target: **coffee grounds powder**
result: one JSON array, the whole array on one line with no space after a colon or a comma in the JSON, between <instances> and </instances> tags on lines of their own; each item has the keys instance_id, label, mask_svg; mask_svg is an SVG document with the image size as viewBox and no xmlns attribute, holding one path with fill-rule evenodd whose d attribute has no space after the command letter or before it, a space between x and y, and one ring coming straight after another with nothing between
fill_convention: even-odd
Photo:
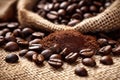
<instances>
[{"instance_id":1,"label":"coffee grounds powder","mask_svg":"<svg viewBox=\"0 0 120 80\"><path fill-rule=\"evenodd\" d=\"M40 42L43 46L44 48L48 48L52 46L54 44L59 44L61 49L67 48L67 51L70 52L78 52L82 49L84 48L88 48L95 49L95 51L98 47L99 49L99 47L96 41L96 38L92 37L93 36L84 35L77 31L69 30L67 31L57 31L53 33L52 33L46 37L41 40Z\"/></svg>"}]
</instances>

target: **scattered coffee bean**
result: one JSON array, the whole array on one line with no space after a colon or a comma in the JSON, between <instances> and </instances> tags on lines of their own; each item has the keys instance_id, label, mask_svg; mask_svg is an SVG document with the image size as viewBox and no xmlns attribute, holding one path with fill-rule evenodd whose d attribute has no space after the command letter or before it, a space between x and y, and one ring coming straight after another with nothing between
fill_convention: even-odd
<instances>
[{"instance_id":1,"label":"scattered coffee bean","mask_svg":"<svg viewBox=\"0 0 120 80\"><path fill-rule=\"evenodd\" d=\"M82 61L82 62L84 65L92 67L96 66L96 63L94 59L90 58L84 58Z\"/></svg>"},{"instance_id":2,"label":"scattered coffee bean","mask_svg":"<svg viewBox=\"0 0 120 80\"><path fill-rule=\"evenodd\" d=\"M51 66L55 68L59 68L63 65L63 61L59 59L50 59L48 62Z\"/></svg>"},{"instance_id":3,"label":"scattered coffee bean","mask_svg":"<svg viewBox=\"0 0 120 80\"><path fill-rule=\"evenodd\" d=\"M12 29L16 29L17 28L19 24L16 22L12 22L11 24L10 22L7 26L8 28L12 30Z\"/></svg>"},{"instance_id":4,"label":"scattered coffee bean","mask_svg":"<svg viewBox=\"0 0 120 80\"><path fill-rule=\"evenodd\" d=\"M108 43L110 45L113 47L115 46L117 42L114 40L109 40Z\"/></svg>"},{"instance_id":5,"label":"scattered coffee bean","mask_svg":"<svg viewBox=\"0 0 120 80\"><path fill-rule=\"evenodd\" d=\"M7 41L11 41L15 42L16 40L15 36L12 36L14 35L10 32L8 32L7 34L6 32L5 39Z\"/></svg>"},{"instance_id":6,"label":"scattered coffee bean","mask_svg":"<svg viewBox=\"0 0 120 80\"><path fill-rule=\"evenodd\" d=\"M88 74L87 70L83 67L77 67L75 70L75 74L79 76L88 76Z\"/></svg>"},{"instance_id":7,"label":"scattered coffee bean","mask_svg":"<svg viewBox=\"0 0 120 80\"><path fill-rule=\"evenodd\" d=\"M9 63L16 63L18 60L19 59L17 55L15 54L9 54L5 57L5 61Z\"/></svg>"},{"instance_id":8,"label":"scattered coffee bean","mask_svg":"<svg viewBox=\"0 0 120 80\"><path fill-rule=\"evenodd\" d=\"M25 56L28 60L32 60L32 56L35 54L39 54L37 52L33 51L28 51L25 55Z\"/></svg>"},{"instance_id":9,"label":"scattered coffee bean","mask_svg":"<svg viewBox=\"0 0 120 80\"><path fill-rule=\"evenodd\" d=\"M50 48L54 54L57 54L61 51L60 46L59 44L55 44L51 47Z\"/></svg>"},{"instance_id":10,"label":"scattered coffee bean","mask_svg":"<svg viewBox=\"0 0 120 80\"><path fill-rule=\"evenodd\" d=\"M33 39L33 40L29 42L29 45L34 44L40 44L40 40L42 39Z\"/></svg>"},{"instance_id":11,"label":"scattered coffee bean","mask_svg":"<svg viewBox=\"0 0 120 80\"><path fill-rule=\"evenodd\" d=\"M120 55L120 46L118 46L112 49L112 54L115 55Z\"/></svg>"},{"instance_id":12,"label":"scattered coffee bean","mask_svg":"<svg viewBox=\"0 0 120 80\"><path fill-rule=\"evenodd\" d=\"M0 36L0 45L3 45L5 42L5 40L3 36Z\"/></svg>"},{"instance_id":13,"label":"scattered coffee bean","mask_svg":"<svg viewBox=\"0 0 120 80\"><path fill-rule=\"evenodd\" d=\"M0 23L0 30L4 28L6 28L8 23Z\"/></svg>"},{"instance_id":14,"label":"scattered coffee bean","mask_svg":"<svg viewBox=\"0 0 120 80\"><path fill-rule=\"evenodd\" d=\"M32 34L33 32L34 31L30 28L24 28L22 31L22 33L26 36L28 36Z\"/></svg>"},{"instance_id":15,"label":"scattered coffee bean","mask_svg":"<svg viewBox=\"0 0 120 80\"><path fill-rule=\"evenodd\" d=\"M38 65L42 64L44 60L44 59L43 55L39 54L33 54L32 58L34 62Z\"/></svg>"},{"instance_id":16,"label":"scattered coffee bean","mask_svg":"<svg viewBox=\"0 0 120 80\"><path fill-rule=\"evenodd\" d=\"M13 41L6 43L5 48L5 50L10 51L15 51L19 49L19 47L17 43L15 42L11 42Z\"/></svg>"},{"instance_id":17,"label":"scattered coffee bean","mask_svg":"<svg viewBox=\"0 0 120 80\"><path fill-rule=\"evenodd\" d=\"M49 57L53 54L52 50L48 49L46 49L41 52L41 53L44 57L45 59L49 59Z\"/></svg>"},{"instance_id":18,"label":"scattered coffee bean","mask_svg":"<svg viewBox=\"0 0 120 80\"><path fill-rule=\"evenodd\" d=\"M49 59L62 59L61 55L59 54L52 54Z\"/></svg>"},{"instance_id":19,"label":"scattered coffee bean","mask_svg":"<svg viewBox=\"0 0 120 80\"><path fill-rule=\"evenodd\" d=\"M46 35L44 33L40 32L36 32L32 33L32 36L35 38L42 38Z\"/></svg>"},{"instance_id":20,"label":"scattered coffee bean","mask_svg":"<svg viewBox=\"0 0 120 80\"><path fill-rule=\"evenodd\" d=\"M108 45L106 46L105 46L101 48L100 48L98 52L99 52L99 54L103 55L107 55L111 53L112 49L113 48L109 45Z\"/></svg>"},{"instance_id":21,"label":"scattered coffee bean","mask_svg":"<svg viewBox=\"0 0 120 80\"><path fill-rule=\"evenodd\" d=\"M28 51L27 49L24 49L19 52L19 56L23 57Z\"/></svg>"},{"instance_id":22,"label":"scattered coffee bean","mask_svg":"<svg viewBox=\"0 0 120 80\"><path fill-rule=\"evenodd\" d=\"M65 59L68 63L72 63L76 61L79 56L78 53L74 53L72 52L66 56Z\"/></svg>"},{"instance_id":23,"label":"scattered coffee bean","mask_svg":"<svg viewBox=\"0 0 120 80\"><path fill-rule=\"evenodd\" d=\"M42 47L42 45L40 44L33 44L29 45L29 50L37 51L41 51Z\"/></svg>"},{"instance_id":24,"label":"scattered coffee bean","mask_svg":"<svg viewBox=\"0 0 120 80\"><path fill-rule=\"evenodd\" d=\"M88 49L84 49L80 50L79 55L80 53L80 56L84 58L89 57L91 57L96 54L94 50L87 48Z\"/></svg>"},{"instance_id":25,"label":"scattered coffee bean","mask_svg":"<svg viewBox=\"0 0 120 80\"><path fill-rule=\"evenodd\" d=\"M68 52L67 54L67 48L64 48L60 53L63 58L69 54Z\"/></svg>"},{"instance_id":26,"label":"scattered coffee bean","mask_svg":"<svg viewBox=\"0 0 120 80\"><path fill-rule=\"evenodd\" d=\"M112 65L113 64L113 60L112 60L111 56L103 56L100 60L101 63L105 65Z\"/></svg>"},{"instance_id":27,"label":"scattered coffee bean","mask_svg":"<svg viewBox=\"0 0 120 80\"><path fill-rule=\"evenodd\" d=\"M103 38L101 38L97 40L98 44L102 47L102 46L106 46L108 43L107 39Z\"/></svg>"}]
</instances>

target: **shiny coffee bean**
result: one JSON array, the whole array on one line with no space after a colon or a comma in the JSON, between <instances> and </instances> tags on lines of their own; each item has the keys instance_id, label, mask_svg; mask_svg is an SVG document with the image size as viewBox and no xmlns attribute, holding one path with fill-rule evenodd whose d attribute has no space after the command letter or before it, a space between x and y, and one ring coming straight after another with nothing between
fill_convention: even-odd
<instances>
[{"instance_id":1,"label":"shiny coffee bean","mask_svg":"<svg viewBox=\"0 0 120 80\"><path fill-rule=\"evenodd\" d=\"M9 23L7 26L10 30L18 28L18 25L20 25L16 22L11 22L13 23Z\"/></svg>"},{"instance_id":2,"label":"shiny coffee bean","mask_svg":"<svg viewBox=\"0 0 120 80\"><path fill-rule=\"evenodd\" d=\"M25 56L28 60L32 60L32 56L35 54L39 54L37 52L33 51L28 51L25 55Z\"/></svg>"},{"instance_id":3,"label":"shiny coffee bean","mask_svg":"<svg viewBox=\"0 0 120 80\"><path fill-rule=\"evenodd\" d=\"M109 40L108 43L110 45L113 47L115 46L117 42L114 40Z\"/></svg>"},{"instance_id":4,"label":"shiny coffee bean","mask_svg":"<svg viewBox=\"0 0 120 80\"><path fill-rule=\"evenodd\" d=\"M76 24L80 22L80 20L74 19L75 20L71 20L68 24L68 26L74 26Z\"/></svg>"},{"instance_id":5,"label":"shiny coffee bean","mask_svg":"<svg viewBox=\"0 0 120 80\"><path fill-rule=\"evenodd\" d=\"M118 46L112 49L112 54L115 55L120 55L120 46Z\"/></svg>"},{"instance_id":6,"label":"shiny coffee bean","mask_svg":"<svg viewBox=\"0 0 120 80\"><path fill-rule=\"evenodd\" d=\"M3 36L0 36L0 45L3 45L5 42L5 40Z\"/></svg>"},{"instance_id":7,"label":"shiny coffee bean","mask_svg":"<svg viewBox=\"0 0 120 80\"><path fill-rule=\"evenodd\" d=\"M69 3L66 1L65 1L60 4L60 8L65 9L68 7Z\"/></svg>"},{"instance_id":8,"label":"shiny coffee bean","mask_svg":"<svg viewBox=\"0 0 120 80\"><path fill-rule=\"evenodd\" d=\"M93 67L96 66L96 63L94 59L90 58L84 58L83 60L82 58L82 63L87 66Z\"/></svg>"},{"instance_id":9,"label":"shiny coffee bean","mask_svg":"<svg viewBox=\"0 0 120 80\"><path fill-rule=\"evenodd\" d=\"M17 38L17 43L20 47L24 47L22 48L28 47L29 44L28 41L25 40L20 38Z\"/></svg>"},{"instance_id":10,"label":"shiny coffee bean","mask_svg":"<svg viewBox=\"0 0 120 80\"><path fill-rule=\"evenodd\" d=\"M6 33L11 31L7 28L4 28L4 29L0 31L0 36L5 36Z\"/></svg>"},{"instance_id":11,"label":"shiny coffee bean","mask_svg":"<svg viewBox=\"0 0 120 80\"><path fill-rule=\"evenodd\" d=\"M46 35L44 33L40 32L36 32L32 33L32 36L35 38L42 38Z\"/></svg>"},{"instance_id":12,"label":"shiny coffee bean","mask_svg":"<svg viewBox=\"0 0 120 80\"><path fill-rule=\"evenodd\" d=\"M23 32L24 36L28 36L32 34L33 32L34 31L30 28L24 28L22 31L22 34Z\"/></svg>"},{"instance_id":13,"label":"shiny coffee bean","mask_svg":"<svg viewBox=\"0 0 120 80\"><path fill-rule=\"evenodd\" d=\"M53 20L58 19L58 13L54 11L49 12L51 13L47 13L47 15L46 15L48 19Z\"/></svg>"},{"instance_id":14,"label":"shiny coffee bean","mask_svg":"<svg viewBox=\"0 0 120 80\"><path fill-rule=\"evenodd\" d=\"M104 56L100 59L100 63L104 64L105 65L112 65L113 63L113 58L112 60L111 56Z\"/></svg>"},{"instance_id":15,"label":"shiny coffee bean","mask_svg":"<svg viewBox=\"0 0 120 80\"><path fill-rule=\"evenodd\" d=\"M34 62L38 65L42 64L44 62L44 58L43 55L39 54L33 54L32 58Z\"/></svg>"},{"instance_id":16,"label":"shiny coffee bean","mask_svg":"<svg viewBox=\"0 0 120 80\"><path fill-rule=\"evenodd\" d=\"M107 39L103 38L101 38L97 40L98 44L102 47L102 46L106 46L108 43Z\"/></svg>"},{"instance_id":17,"label":"shiny coffee bean","mask_svg":"<svg viewBox=\"0 0 120 80\"><path fill-rule=\"evenodd\" d=\"M15 36L10 32L7 32L5 36L5 40L7 41L11 41L15 42L16 40Z\"/></svg>"},{"instance_id":18,"label":"shiny coffee bean","mask_svg":"<svg viewBox=\"0 0 120 80\"><path fill-rule=\"evenodd\" d=\"M58 15L62 16L66 15L66 11L63 9L59 9L58 11Z\"/></svg>"},{"instance_id":19,"label":"shiny coffee bean","mask_svg":"<svg viewBox=\"0 0 120 80\"><path fill-rule=\"evenodd\" d=\"M11 42L6 43L5 47L3 48L7 51L15 51L19 49L19 47L17 43L15 42L9 41Z\"/></svg>"},{"instance_id":20,"label":"shiny coffee bean","mask_svg":"<svg viewBox=\"0 0 120 80\"><path fill-rule=\"evenodd\" d=\"M53 46L48 49L51 49L54 54L58 54L61 50L60 45L58 44L54 44Z\"/></svg>"},{"instance_id":21,"label":"shiny coffee bean","mask_svg":"<svg viewBox=\"0 0 120 80\"><path fill-rule=\"evenodd\" d=\"M76 61L79 56L78 53L74 53L73 52L69 53L65 58L65 61L69 62L67 63L72 63Z\"/></svg>"},{"instance_id":22,"label":"shiny coffee bean","mask_svg":"<svg viewBox=\"0 0 120 80\"><path fill-rule=\"evenodd\" d=\"M64 48L60 53L60 54L63 58L69 54L68 52L67 54L67 48Z\"/></svg>"},{"instance_id":23,"label":"shiny coffee bean","mask_svg":"<svg viewBox=\"0 0 120 80\"><path fill-rule=\"evenodd\" d=\"M79 53L82 58L92 57L92 56L96 54L94 50L88 48L86 49L79 50L81 51Z\"/></svg>"},{"instance_id":24,"label":"shiny coffee bean","mask_svg":"<svg viewBox=\"0 0 120 80\"><path fill-rule=\"evenodd\" d=\"M29 51L26 49L21 50L19 52L19 56L22 57Z\"/></svg>"},{"instance_id":25,"label":"shiny coffee bean","mask_svg":"<svg viewBox=\"0 0 120 80\"><path fill-rule=\"evenodd\" d=\"M18 62L19 59L17 55L15 54L10 54L12 53L8 54L5 58L5 61L9 63L14 63Z\"/></svg>"},{"instance_id":26,"label":"shiny coffee bean","mask_svg":"<svg viewBox=\"0 0 120 80\"><path fill-rule=\"evenodd\" d=\"M34 39L28 43L30 44L28 45L35 44L40 44L41 39Z\"/></svg>"},{"instance_id":27,"label":"shiny coffee bean","mask_svg":"<svg viewBox=\"0 0 120 80\"><path fill-rule=\"evenodd\" d=\"M59 59L49 59L49 62L48 60L49 65L50 65L55 68L59 68L63 65L63 61Z\"/></svg>"},{"instance_id":28,"label":"shiny coffee bean","mask_svg":"<svg viewBox=\"0 0 120 80\"><path fill-rule=\"evenodd\" d=\"M75 70L75 74L79 76L88 76L88 74L87 70L83 67L77 67Z\"/></svg>"},{"instance_id":29,"label":"shiny coffee bean","mask_svg":"<svg viewBox=\"0 0 120 80\"><path fill-rule=\"evenodd\" d=\"M59 54L52 54L49 59L62 59L61 55Z\"/></svg>"},{"instance_id":30,"label":"shiny coffee bean","mask_svg":"<svg viewBox=\"0 0 120 80\"><path fill-rule=\"evenodd\" d=\"M29 49L28 47L29 50L37 51L41 51L42 47L42 45L40 44L33 44L29 45Z\"/></svg>"},{"instance_id":31,"label":"shiny coffee bean","mask_svg":"<svg viewBox=\"0 0 120 80\"><path fill-rule=\"evenodd\" d=\"M22 33L20 29L16 29L13 31L13 35L16 37L22 37Z\"/></svg>"},{"instance_id":32,"label":"shiny coffee bean","mask_svg":"<svg viewBox=\"0 0 120 80\"><path fill-rule=\"evenodd\" d=\"M48 49L46 49L41 52L41 53L44 57L45 59L49 59L49 57L53 54L52 50Z\"/></svg>"},{"instance_id":33,"label":"shiny coffee bean","mask_svg":"<svg viewBox=\"0 0 120 80\"><path fill-rule=\"evenodd\" d=\"M88 18L92 17L94 15L90 13L85 13L83 16L85 19Z\"/></svg>"},{"instance_id":34,"label":"shiny coffee bean","mask_svg":"<svg viewBox=\"0 0 120 80\"><path fill-rule=\"evenodd\" d=\"M0 30L3 30L1 29L6 28L8 23L4 22L6 23L0 23Z\"/></svg>"},{"instance_id":35,"label":"shiny coffee bean","mask_svg":"<svg viewBox=\"0 0 120 80\"><path fill-rule=\"evenodd\" d=\"M107 55L111 53L112 49L113 48L109 45L108 45L106 46L105 46L101 48L100 48L98 52L99 52L99 54L103 55Z\"/></svg>"}]
</instances>

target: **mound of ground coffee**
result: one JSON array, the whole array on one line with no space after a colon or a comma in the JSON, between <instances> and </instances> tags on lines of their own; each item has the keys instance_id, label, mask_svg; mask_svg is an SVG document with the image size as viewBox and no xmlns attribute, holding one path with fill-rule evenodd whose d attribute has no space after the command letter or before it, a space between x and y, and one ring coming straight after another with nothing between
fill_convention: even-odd
<instances>
[{"instance_id":1,"label":"mound of ground coffee","mask_svg":"<svg viewBox=\"0 0 120 80\"><path fill-rule=\"evenodd\" d=\"M46 37L41 40L40 43L44 46L42 47L47 48L53 45L54 44L59 44L61 49L67 48L67 51L70 52L78 52L82 49L87 48L96 49L100 46L98 46L95 38L91 36L85 35L82 34L76 31L69 30L67 31L58 31L54 33L53 33Z\"/></svg>"}]
</instances>

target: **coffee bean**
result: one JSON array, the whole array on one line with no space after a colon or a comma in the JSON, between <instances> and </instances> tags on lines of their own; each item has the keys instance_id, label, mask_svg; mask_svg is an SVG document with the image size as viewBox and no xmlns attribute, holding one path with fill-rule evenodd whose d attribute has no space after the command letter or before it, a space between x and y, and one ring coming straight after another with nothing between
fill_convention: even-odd
<instances>
[{"instance_id":1,"label":"coffee bean","mask_svg":"<svg viewBox=\"0 0 120 80\"><path fill-rule=\"evenodd\" d=\"M32 60L32 56L35 54L39 54L37 52L33 51L28 51L25 55L25 56L28 60Z\"/></svg>"},{"instance_id":2,"label":"coffee bean","mask_svg":"<svg viewBox=\"0 0 120 80\"><path fill-rule=\"evenodd\" d=\"M102 47L102 46L106 46L108 43L107 39L103 38L101 38L97 40L98 44Z\"/></svg>"},{"instance_id":3,"label":"coffee bean","mask_svg":"<svg viewBox=\"0 0 120 80\"><path fill-rule=\"evenodd\" d=\"M67 63L72 63L76 61L79 56L78 57L78 53L74 53L72 52L65 57L65 61L69 62Z\"/></svg>"},{"instance_id":4,"label":"coffee bean","mask_svg":"<svg viewBox=\"0 0 120 80\"><path fill-rule=\"evenodd\" d=\"M28 41L25 40L20 38L17 38L17 44L21 47L25 48L28 47L29 44Z\"/></svg>"},{"instance_id":5,"label":"coffee bean","mask_svg":"<svg viewBox=\"0 0 120 80\"><path fill-rule=\"evenodd\" d=\"M3 45L5 42L5 40L3 36L0 36L0 45Z\"/></svg>"},{"instance_id":6,"label":"coffee bean","mask_svg":"<svg viewBox=\"0 0 120 80\"><path fill-rule=\"evenodd\" d=\"M55 3L54 6L54 10L58 10L60 5L59 3Z\"/></svg>"},{"instance_id":7,"label":"coffee bean","mask_svg":"<svg viewBox=\"0 0 120 80\"><path fill-rule=\"evenodd\" d=\"M74 19L75 20L71 20L68 24L68 26L74 26L76 24L80 22L80 20Z\"/></svg>"},{"instance_id":8,"label":"coffee bean","mask_svg":"<svg viewBox=\"0 0 120 80\"><path fill-rule=\"evenodd\" d=\"M94 59L90 58L84 58L82 61L82 62L84 65L92 67L96 66L96 63Z\"/></svg>"},{"instance_id":9,"label":"coffee bean","mask_svg":"<svg viewBox=\"0 0 120 80\"><path fill-rule=\"evenodd\" d=\"M40 44L41 39L35 39L29 42L30 46L32 44Z\"/></svg>"},{"instance_id":10,"label":"coffee bean","mask_svg":"<svg viewBox=\"0 0 120 80\"><path fill-rule=\"evenodd\" d=\"M101 63L105 65L112 65L113 64L113 60L112 60L111 56L103 56L100 60Z\"/></svg>"},{"instance_id":11,"label":"coffee bean","mask_svg":"<svg viewBox=\"0 0 120 80\"><path fill-rule=\"evenodd\" d=\"M16 40L15 36L10 32L7 32L5 36L5 40L7 41L11 41L15 42Z\"/></svg>"},{"instance_id":12,"label":"coffee bean","mask_svg":"<svg viewBox=\"0 0 120 80\"><path fill-rule=\"evenodd\" d=\"M93 1L93 4L97 6L102 6L102 3L97 1Z\"/></svg>"},{"instance_id":13,"label":"coffee bean","mask_svg":"<svg viewBox=\"0 0 120 80\"><path fill-rule=\"evenodd\" d=\"M80 20L78 19L82 20L82 16L78 13L74 13L76 14L73 14L71 18L73 19L77 19Z\"/></svg>"},{"instance_id":14,"label":"coffee bean","mask_svg":"<svg viewBox=\"0 0 120 80\"><path fill-rule=\"evenodd\" d=\"M58 54L61 50L60 45L58 44L54 44L53 46L48 49L51 49L54 54Z\"/></svg>"},{"instance_id":15,"label":"coffee bean","mask_svg":"<svg viewBox=\"0 0 120 80\"><path fill-rule=\"evenodd\" d=\"M58 13L54 11L49 12L51 13L47 13L47 15L46 15L48 19L53 20L58 19Z\"/></svg>"},{"instance_id":16,"label":"coffee bean","mask_svg":"<svg viewBox=\"0 0 120 80\"><path fill-rule=\"evenodd\" d=\"M46 35L44 33L40 32L36 32L32 33L32 36L35 38L42 38Z\"/></svg>"},{"instance_id":17,"label":"coffee bean","mask_svg":"<svg viewBox=\"0 0 120 80\"><path fill-rule=\"evenodd\" d=\"M74 4L69 5L66 10L69 14L70 13L76 8L77 4L74 3Z\"/></svg>"},{"instance_id":18,"label":"coffee bean","mask_svg":"<svg viewBox=\"0 0 120 80\"><path fill-rule=\"evenodd\" d=\"M58 11L58 15L62 16L66 15L66 11L63 9L59 9Z\"/></svg>"},{"instance_id":19,"label":"coffee bean","mask_svg":"<svg viewBox=\"0 0 120 80\"><path fill-rule=\"evenodd\" d=\"M42 45L40 44L33 44L29 45L29 49L28 47L29 50L37 51L41 51L42 47Z\"/></svg>"},{"instance_id":20,"label":"coffee bean","mask_svg":"<svg viewBox=\"0 0 120 80\"><path fill-rule=\"evenodd\" d=\"M99 11L98 10L96 6L92 5L91 7L90 5L90 11L95 12Z\"/></svg>"},{"instance_id":21,"label":"coffee bean","mask_svg":"<svg viewBox=\"0 0 120 80\"><path fill-rule=\"evenodd\" d=\"M61 55L59 54L52 54L49 59L62 59Z\"/></svg>"},{"instance_id":22,"label":"coffee bean","mask_svg":"<svg viewBox=\"0 0 120 80\"><path fill-rule=\"evenodd\" d=\"M100 48L98 52L99 52L99 54L103 55L107 55L111 53L112 49L113 48L109 45L108 45L106 46L105 46L101 48Z\"/></svg>"},{"instance_id":23,"label":"coffee bean","mask_svg":"<svg viewBox=\"0 0 120 80\"><path fill-rule=\"evenodd\" d=\"M29 51L26 49L24 49L20 51L19 54L20 57L22 57Z\"/></svg>"},{"instance_id":24,"label":"coffee bean","mask_svg":"<svg viewBox=\"0 0 120 80\"><path fill-rule=\"evenodd\" d=\"M50 11L53 7L53 4L48 4L44 6L44 10L46 11Z\"/></svg>"},{"instance_id":25,"label":"coffee bean","mask_svg":"<svg viewBox=\"0 0 120 80\"><path fill-rule=\"evenodd\" d=\"M39 54L33 54L32 58L34 62L38 65L42 64L44 60L44 59L43 55Z\"/></svg>"},{"instance_id":26,"label":"coffee bean","mask_svg":"<svg viewBox=\"0 0 120 80\"><path fill-rule=\"evenodd\" d=\"M60 4L60 8L65 9L68 7L69 3L66 1L65 1Z\"/></svg>"},{"instance_id":27,"label":"coffee bean","mask_svg":"<svg viewBox=\"0 0 120 80\"><path fill-rule=\"evenodd\" d=\"M83 15L85 19L88 18L92 17L93 15L90 13L86 13Z\"/></svg>"},{"instance_id":28,"label":"coffee bean","mask_svg":"<svg viewBox=\"0 0 120 80\"><path fill-rule=\"evenodd\" d=\"M79 9L83 12L88 12L88 10L89 10L87 6L83 6Z\"/></svg>"},{"instance_id":29,"label":"coffee bean","mask_svg":"<svg viewBox=\"0 0 120 80\"><path fill-rule=\"evenodd\" d=\"M115 46L117 42L114 40L109 40L108 43L110 45L113 47Z\"/></svg>"},{"instance_id":30,"label":"coffee bean","mask_svg":"<svg viewBox=\"0 0 120 80\"><path fill-rule=\"evenodd\" d=\"M70 53L67 53L67 48L64 48L60 53L61 56L64 57L68 55Z\"/></svg>"},{"instance_id":31,"label":"coffee bean","mask_svg":"<svg viewBox=\"0 0 120 80\"><path fill-rule=\"evenodd\" d=\"M59 68L63 65L63 61L59 59L50 59L48 62L51 66L55 68Z\"/></svg>"},{"instance_id":32,"label":"coffee bean","mask_svg":"<svg viewBox=\"0 0 120 80\"><path fill-rule=\"evenodd\" d=\"M44 57L45 59L49 59L49 57L53 54L52 50L48 49L46 49L41 52L41 53Z\"/></svg>"},{"instance_id":33,"label":"coffee bean","mask_svg":"<svg viewBox=\"0 0 120 80\"><path fill-rule=\"evenodd\" d=\"M28 36L32 34L33 32L34 31L30 28L24 28L22 31L22 33L26 36Z\"/></svg>"},{"instance_id":34,"label":"coffee bean","mask_svg":"<svg viewBox=\"0 0 120 80\"><path fill-rule=\"evenodd\" d=\"M22 33L20 29L16 29L13 31L13 35L17 37L22 37Z\"/></svg>"},{"instance_id":35,"label":"coffee bean","mask_svg":"<svg viewBox=\"0 0 120 80\"><path fill-rule=\"evenodd\" d=\"M88 74L87 70L83 67L77 67L75 70L75 74L79 76L88 76Z\"/></svg>"},{"instance_id":36,"label":"coffee bean","mask_svg":"<svg viewBox=\"0 0 120 80\"><path fill-rule=\"evenodd\" d=\"M96 54L95 51L89 48L84 49L80 50L80 52L79 53L82 58L91 57Z\"/></svg>"},{"instance_id":37,"label":"coffee bean","mask_svg":"<svg viewBox=\"0 0 120 80\"><path fill-rule=\"evenodd\" d=\"M6 43L6 44L4 49L8 51L15 51L19 49L19 47L17 43L15 42L9 41L11 42Z\"/></svg>"},{"instance_id":38,"label":"coffee bean","mask_svg":"<svg viewBox=\"0 0 120 80\"><path fill-rule=\"evenodd\" d=\"M1 31L0 32L0 36L5 36L6 33L11 31L7 28L5 28Z\"/></svg>"},{"instance_id":39,"label":"coffee bean","mask_svg":"<svg viewBox=\"0 0 120 80\"><path fill-rule=\"evenodd\" d=\"M9 23L7 26L8 28L12 30L13 29L19 28L18 27L19 24L16 22L11 22L13 23Z\"/></svg>"},{"instance_id":40,"label":"coffee bean","mask_svg":"<svg viewBox=\"0 0 120 80\"><path fill-rule=\"evenodd\" d=\"M115 55L120 55L120 46L118 46L112 49L112 54Z\"/></svg>"},{"instance_id":41,"label":"coffee bean","mask_svg":"<svg viewBox=\"0 0 120 80\"><path fill-rule=\"evenodd\" d=\"M4 28L6 28L8 23L0 23L0 30Z\"/></svg>"},{"instance_id":42,"label":"coffee bean","mask_svg":"<svg viewBox=\"0 0 120 80\"><path fill-rule=\"evenodd\" d=\"M17 55L15 54L9 54L5 57L5 61L9 63L14 63L18 62L19 59Z\"/></svg>"}]
</instances>

